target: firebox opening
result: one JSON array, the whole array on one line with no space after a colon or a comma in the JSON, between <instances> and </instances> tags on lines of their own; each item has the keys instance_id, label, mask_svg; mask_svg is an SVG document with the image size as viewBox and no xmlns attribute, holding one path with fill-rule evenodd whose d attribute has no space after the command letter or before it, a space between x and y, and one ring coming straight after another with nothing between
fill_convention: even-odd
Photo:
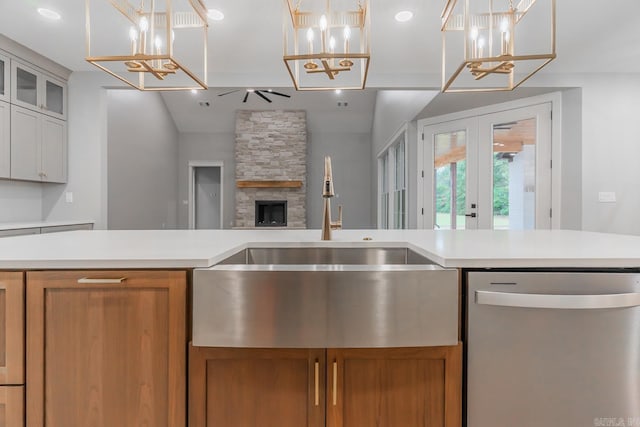
<instances>
[{"instance_id":1,"label":"firebox opening","mask_svg":"<svg viewBox=\"0 0 640 427\"><path fill-rule=\"evenodd\" d=\"M255 201L255 227L283 227L287 226L287 201Z\"/></svg>"}]
</instances>

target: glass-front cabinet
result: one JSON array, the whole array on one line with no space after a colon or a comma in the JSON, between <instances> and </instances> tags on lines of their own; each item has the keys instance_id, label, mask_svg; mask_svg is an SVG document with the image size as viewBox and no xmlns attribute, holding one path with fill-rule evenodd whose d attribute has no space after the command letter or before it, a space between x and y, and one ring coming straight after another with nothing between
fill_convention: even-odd
<instances>
[{"instance_id":1,"label":"glass-front cabinet","mask_svg":"<svg viewBox=\"0 0 640 427\"><path fill-rule=\"evenodd\" d=\"M10 91L9 82L10 72L9 65L10 63L9 58L0 54L0 101L10 102Z\"/></svg>"},{"instance_id":2,"label":"glass-front cabinet","mask_svg":"<svg viewBox=\"0 0 640 427\"><path fill-rule=\"evenodd\" d=\"M61 119L66 119L66 106L67 88L66 84L61 81L22 63L14 60L12 63L12 79L11 102L16 105L31 109Z\"/></svg>"}]
</instances>

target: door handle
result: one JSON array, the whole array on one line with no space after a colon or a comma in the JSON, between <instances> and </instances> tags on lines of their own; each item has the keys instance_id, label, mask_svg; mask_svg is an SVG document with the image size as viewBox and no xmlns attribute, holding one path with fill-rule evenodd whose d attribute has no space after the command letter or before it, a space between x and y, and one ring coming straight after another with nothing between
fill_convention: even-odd
<instances>
[{"instance_id":1,"label":"door handle","mask_svg":"<svg viewBox=\"0 0 640 427\"><path fill-rule=\"evenodd\" d=\"M476 218L477 214L475 213L471 213L469 214L465 214L466 217Z\"/></svg>"},{"instance_id":2,"label":"door handle","mask_svg":"<svg viewBox=\"0 0 640 427\"><path fill-rule=\"evenodd\" d=\"M476 291L475 295L477 304L508 307L531 308L566 309L601 309L624 308L635 307L640 306L640 293L599 294L593 295L567 295L545 294L535 294L500 292L488 291Z\"/></svg>"}]
</instances>

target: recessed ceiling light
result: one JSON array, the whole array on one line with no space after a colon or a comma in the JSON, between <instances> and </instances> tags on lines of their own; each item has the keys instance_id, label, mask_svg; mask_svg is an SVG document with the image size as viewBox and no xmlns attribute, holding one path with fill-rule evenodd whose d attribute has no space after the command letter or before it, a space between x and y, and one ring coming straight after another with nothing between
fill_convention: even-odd
<instances>
[{"instance_id":1,"label":"recessed ceiling light","mask_svg":"<svg viewBox=\"0 0 640 427\"><path fill-rule=\"evenodd\" d=\"M215 9L208 9L208 13L207 16L211 19L215 21L220 21L224 19L224 13L219 10Z\"/></svg>"},{"instance_id":2,"label":"recessed ceiling light","mask_svg":"<svg viewBox=\"0 0 640 427\"><path fill-rule=\"evenodd\" d=\"M40 15L48 19L53 20L59 20L61 19L61 15L59 13L49 9L45 8L38 8L37 11Z\"/></svg>"},{"instance_id":3,"label":"recessed ceiling light","mask_svg":"<svg viewBox=\"0 0 640 427\"><path fill-rule=\"evenodd\" d=\"M195 95L196 94L199 92L195 89L193 89L192 88L191 93Z\"/></svg>"},{"instance_id":4,"label":"recessed ceiling light","mask_svg":"<svg viewBox=\"0 0 640 427\"><path fill-rule=\"evenodd\" d=\"M342 90L340 89L336 89L335 92L337 94L341 94L342 92Z\"/></svg>"},{"instance_id":5,"label":"recessed ceiling light","mask_svg":"<svg viewBox=\"0 0 640 427\"><path fill-rule=\"evenodd\" d=\"M399 11L395 16L396 21L401 22L406 22L412 19L413 15L413 12L409 11Z\"/></svg>"}]
</instances>

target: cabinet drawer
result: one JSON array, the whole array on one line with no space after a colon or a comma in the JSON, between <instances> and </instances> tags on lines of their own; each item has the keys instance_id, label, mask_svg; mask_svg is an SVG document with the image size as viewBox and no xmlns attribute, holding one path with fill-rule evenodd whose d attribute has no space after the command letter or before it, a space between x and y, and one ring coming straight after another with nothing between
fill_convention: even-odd
<instances>
[{"instance_id":1,"label":"cabinet drawer","mask_svg":"<svg viewBox=\"0 0 640 427\"><path fill-rule=\"evenodd\" d=\"M24 427L24 421L25 417L24 408L24 386L0 386L0 427Z\"/></svg>"}]
</instances>

